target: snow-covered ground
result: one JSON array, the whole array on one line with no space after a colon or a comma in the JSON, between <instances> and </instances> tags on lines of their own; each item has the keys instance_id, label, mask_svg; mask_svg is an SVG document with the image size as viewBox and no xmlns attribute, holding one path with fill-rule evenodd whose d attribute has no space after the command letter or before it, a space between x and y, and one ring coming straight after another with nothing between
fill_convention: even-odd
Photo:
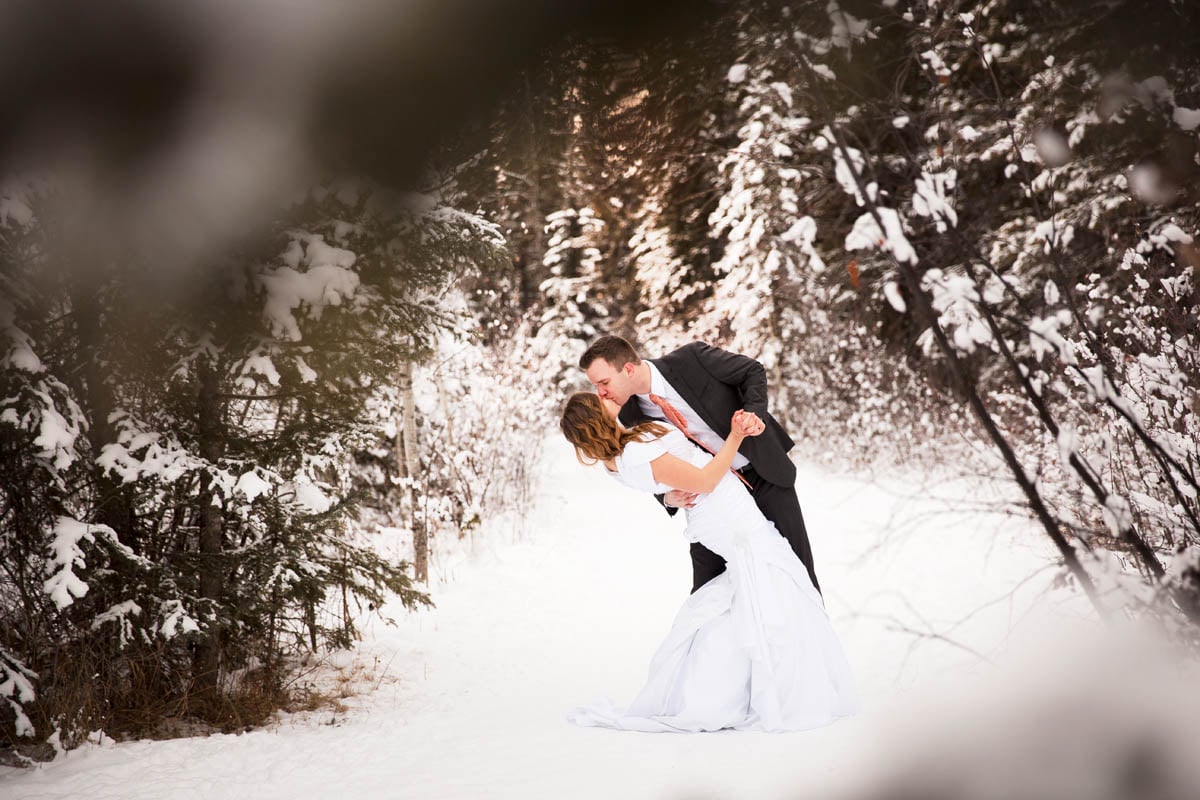
<instances>
[{"instance_id":1,"label":"snow-covered ground","mask_svg":"<svg viewBox=\"0 0 1200 800\"><path fill-rule=\"evenodd\" d=\"M398 628L368 620L366 639L356 653L331 657L325 675L343 673L363 692L347 701L348 711L294 715L263 731L201 738L89 745L36 769L0 771L0 797L30 800L57 798L265 798L716 798L822 796L862 791L863 776L904 761L921 737L912 732L928 719L945 719L944 729L962 724L961 705L986 692L994 716L1005 694L1003 665L1023 638L1036 643L1049 623L1069 617L1086 620L1086 611L1062 593L1042 593L1052 578L1049 550L1026 521L982 508L988 493L978 485L907 478L872 482L802 467L798 485L828 606L860 682L866 708L860 716L817 731L780 735L728 732L700 735L642 734L575 728L564 720L569 708L603 694L627 702L640 685L650 656L690 586L690 566L679 528L655 503L576 463L567 446L556 438L547 443L543 486L519 541L493 530L489 546L458 564L439 565L454 580L432 588L437 607L411 615L397 608Z\"/></svg>"}]
</instances>

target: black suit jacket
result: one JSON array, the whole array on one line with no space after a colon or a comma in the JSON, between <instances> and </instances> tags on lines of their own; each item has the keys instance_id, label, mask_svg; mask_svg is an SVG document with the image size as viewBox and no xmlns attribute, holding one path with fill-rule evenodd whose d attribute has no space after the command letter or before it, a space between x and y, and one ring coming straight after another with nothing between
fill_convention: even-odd
<instances>
[{"instance_id":1,"label":"black suit jacket","mask_svg":"<svg viewBox=\"0 0 1200 800\"><path fill-rule=\"evenodd\" d=\"M795 445L781 425L767 412L767 381L764 367L757 360L695 341L657 359L650 359L666 380L687 402L712 430L722 437L728 437L733 413L743 408L756 414L765 424L765 431L758 436L745 438L739 449L759 475L769 483L789 487L795 484L796 470L786 453ZM642 413L637 396L632 396L622 408L618 418L628 427L653 418Z\"/></svg>"}]
</instances>

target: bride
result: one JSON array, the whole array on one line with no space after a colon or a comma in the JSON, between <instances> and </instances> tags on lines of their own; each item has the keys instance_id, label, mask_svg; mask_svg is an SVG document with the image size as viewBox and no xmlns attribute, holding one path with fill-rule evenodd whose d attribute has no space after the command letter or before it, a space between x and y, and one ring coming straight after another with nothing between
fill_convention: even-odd
<instances>
[{"instance_id":1,"label":"bride","mask_svg":"<svg viewBox=\"0 0 1200 800\"><path fill-rule=\"evenodd\" d=\"M647 682L628 709L605 703L573 710L568 718L577 725L655 732L694 732L726 729L785 731L817 728L856 711L859 703L849 665L806 569L730 469L740 443L755 430L753 421L735 414L730 435L714 457L691 443L678 429L647 422L625 430L616 419L616 405L584 391L570 396L559 424L582 464L601 463L612 477L638 491L661 494L673 488L701 494L687 513L686 537L725 558L728 568L689 597L651 661Z\"/></svg>"}]
</instances>

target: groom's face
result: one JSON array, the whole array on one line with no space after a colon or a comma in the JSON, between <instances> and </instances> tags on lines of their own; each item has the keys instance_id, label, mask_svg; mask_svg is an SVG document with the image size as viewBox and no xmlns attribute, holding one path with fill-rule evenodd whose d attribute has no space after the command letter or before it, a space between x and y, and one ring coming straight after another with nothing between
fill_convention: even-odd
<instances>
[{"instance_id":1,"label":"groom's face","mask_svg":"<svg viewBox=\"0 0 1200 800\"><path fill-rule=\"evenodd\" d=\"M586 371L588 378L595 388L598 395L603 399L611 400L619 406L623 406L634 393L633 386L633 376L635 369L633 364L627 363L619 369L604 359L595 359Z\"/></svg>"}]
</instances>

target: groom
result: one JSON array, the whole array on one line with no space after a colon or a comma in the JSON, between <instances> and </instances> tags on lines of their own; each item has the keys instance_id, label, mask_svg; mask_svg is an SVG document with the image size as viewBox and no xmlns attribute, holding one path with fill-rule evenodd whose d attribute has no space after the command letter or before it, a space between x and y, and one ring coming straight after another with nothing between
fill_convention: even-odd
<instances>
[{"instance_id":1,"label":"groom","mask_svg":"<svg viewBox=\"0 0 1200 800\"><path fill-rule=\"evenodd\" d=\"M787 540L807 570L815 587L819 590L810 546L794 486L797 471L786 455L794 444L782 427L767 411L767 385L764 367L756 360L695 341L656 359L641 359L628 341L616 336L603 336L588 347L579 362L599 396L620 405L619 420L628 427L648 420L669 422L712 452L719 450L730 429L730 420L740 409L758 419L762 434L745 438L732 465L748 485L758 507ZM698 543L691 544L694 577L693 592L725 570L725 560ZM677 507L690 507L696 495L674 489L659 498L673 516Z\"/></svg>"}]
</instances>

